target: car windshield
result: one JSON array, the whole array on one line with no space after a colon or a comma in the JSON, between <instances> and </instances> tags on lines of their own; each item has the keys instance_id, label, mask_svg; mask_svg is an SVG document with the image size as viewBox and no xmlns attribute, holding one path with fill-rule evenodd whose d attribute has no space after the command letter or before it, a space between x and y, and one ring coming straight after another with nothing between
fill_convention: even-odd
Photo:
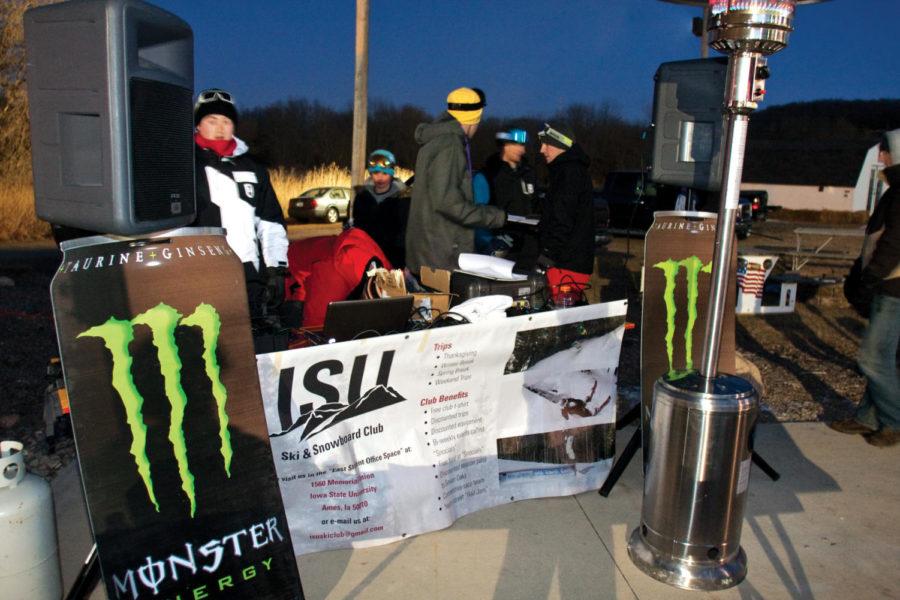
<instances>
[{"instance_id":1,"label":"car windshield","mask_svg":"<svg viewBox=\"0 0 900 600\"><path fill-rule=\"evenodd\" d=\"M610 190L613 194L628 195L636 193L639 182L639 177L635 176L619 176L614 179Z\"/></svg>"},{"instance_id":2,"label":"car windshield","mask_svg":"<svg viewBox=\"0 0 900 600\"><path fill-rule=\"evenodd\" d=\"M650 196L656 196L657 192L655 184L650 181L648 177L641 178L640 174L630 174L628 175L618 175L613 179L610 191L613 195L631 196L635 195ZM643 193L640 190L642 182L644 186Z\"/></svg>"},{"instance_id":3,"label":"car windshield","mask_svg":"<svg viewBox=\"0 0 900 600\"><path fill-rule=\"evenodd\" d=\"M320 196L325 194L330 188L313 188L302 193L301 196Z\"/></svg>"}]
</instances>

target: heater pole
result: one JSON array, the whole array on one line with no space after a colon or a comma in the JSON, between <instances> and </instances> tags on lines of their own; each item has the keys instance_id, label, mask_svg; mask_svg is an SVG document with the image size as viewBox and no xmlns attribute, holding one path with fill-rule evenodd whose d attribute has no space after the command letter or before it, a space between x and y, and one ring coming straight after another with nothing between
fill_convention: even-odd
<instances>
[{"instance_id":1,"label":"heater pole","mask_svg":"<svg viewBox=\"0 0 900 600\"><path fill-rule=\"evenodd\" d=\"M727 73L724 108L726 122L723 182L720 198L712 274L703 352L700 368L701 375L708 380L714 379L717 373L719 354L728 289L731 279L731 256L733 251L735 222L739 204L739 190L741 181L750 111L756 106L752 99L758 53L739 52L730 55Z\"/></svg>"}]
</instances>

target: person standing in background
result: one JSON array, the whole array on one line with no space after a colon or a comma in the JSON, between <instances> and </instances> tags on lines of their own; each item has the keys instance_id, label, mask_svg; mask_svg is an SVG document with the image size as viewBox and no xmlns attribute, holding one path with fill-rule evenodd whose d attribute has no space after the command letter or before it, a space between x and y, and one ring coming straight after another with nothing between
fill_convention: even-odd
<instances>
[{"instance_id":1,"label":"person standing in background","mask_svg":"<svg viewBox=\"0 0 900 600\"><path fill-rule=\"evenodd\" d=\"M848 434L862 434L869 444L879 447L888 447L900 444L900 373L897 362L898 343L900 339L900 163L896 162L900 154L900 128L886 133L881 141L879 160L885 167L883 172L890 187L881 197L868 221L862 253L858 264L854 268L861 268L856 288L848 291L848 298L856 309L870 321L862 337L858 359L859 366L866 378L866 389L854 417L829 423L831 429Z\"/></svg>"},{"instance_id":2,"label":"person standing in background","mask_svg":"<svg viewBox=\"0 0 900 600\"><path fill-rule=\"evenodd\" d=\"M410 199L404 195L406 188L404 183L395 177L397 162L394 154L387 150L377 149L370 154L367 161L367 169L369 177L355 197L353 202L351 220L353 226L363 230L378 244L394 268L402 269L405 265L405 234L409 211Z\"/></svg>"},{"instance_id":3,"label":"person standing in background","mask_svg":"<svg viewBox=\"0 0 900 600\"><path fill-rule=\"evenodd\" d=\"M546 269L548 284L551 290L551 298L556 302L562 286L566 284L578 291L585 289L593 272L594 258L594 235L592 194L593 186L588 170L590 159L575 141L574 135L567 129L546 124L538 136L541 143L540 152L549 167L549 188L542 207L540 225L540 254L537 264Z\"/></svg>"},{"instance_id":4,"label":"person standing in background","mask_svg":"<svg viewBox=\"0 0 900 600\"><path fill-rule=\"evenodd\" d=\"M458 267L458 254L474 252L474 231L476 227L501 228L506 221L506 213L497 207L485 205L476 205L473 200L471 155L469 141L477 131L485 104L484 92L473 88L462 87L454 90L447 96L447 111L434 122L420 124L415 131L415 139L421 145L417 157L409 220L406 235L406 259L408 269L417 277L422 266L453 270Z\"/></svg>"}]
</instances>

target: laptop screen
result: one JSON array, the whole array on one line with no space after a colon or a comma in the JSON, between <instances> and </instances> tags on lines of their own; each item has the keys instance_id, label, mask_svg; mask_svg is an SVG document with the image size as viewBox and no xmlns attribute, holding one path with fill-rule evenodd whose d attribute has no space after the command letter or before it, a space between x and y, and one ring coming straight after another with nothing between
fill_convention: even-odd
<instances>
[{"instance_id":1,"label":"laptop screen","mask_svg":"<svg viewBox=\"0 0 900 600\"><path fill-rule=\"evenodd\" d=\"M328 304L323 329L323 335L326 339L338 342L390 334L404 332L411 315L413 306L413 295L391 298L385 298L362 300L335 301Z\"/></svg>"}]
</instances>

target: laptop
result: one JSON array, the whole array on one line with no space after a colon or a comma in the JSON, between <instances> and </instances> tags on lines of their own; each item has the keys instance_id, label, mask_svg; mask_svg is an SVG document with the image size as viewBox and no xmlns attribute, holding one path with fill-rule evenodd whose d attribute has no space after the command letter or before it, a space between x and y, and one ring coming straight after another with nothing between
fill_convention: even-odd
<instances>
[{"instance_id":1,"label":"laptop","mask_svg":"<svg viewBox=\"0 0 900 600\"><path fill-rule=\"evenodd\" d=\"M329 341L338 342L390 334L404 332L412 313L414 299L412 295L398 297L360 300L335 301L328 303L322 334Z\"/></svg>"}]
</instances>

